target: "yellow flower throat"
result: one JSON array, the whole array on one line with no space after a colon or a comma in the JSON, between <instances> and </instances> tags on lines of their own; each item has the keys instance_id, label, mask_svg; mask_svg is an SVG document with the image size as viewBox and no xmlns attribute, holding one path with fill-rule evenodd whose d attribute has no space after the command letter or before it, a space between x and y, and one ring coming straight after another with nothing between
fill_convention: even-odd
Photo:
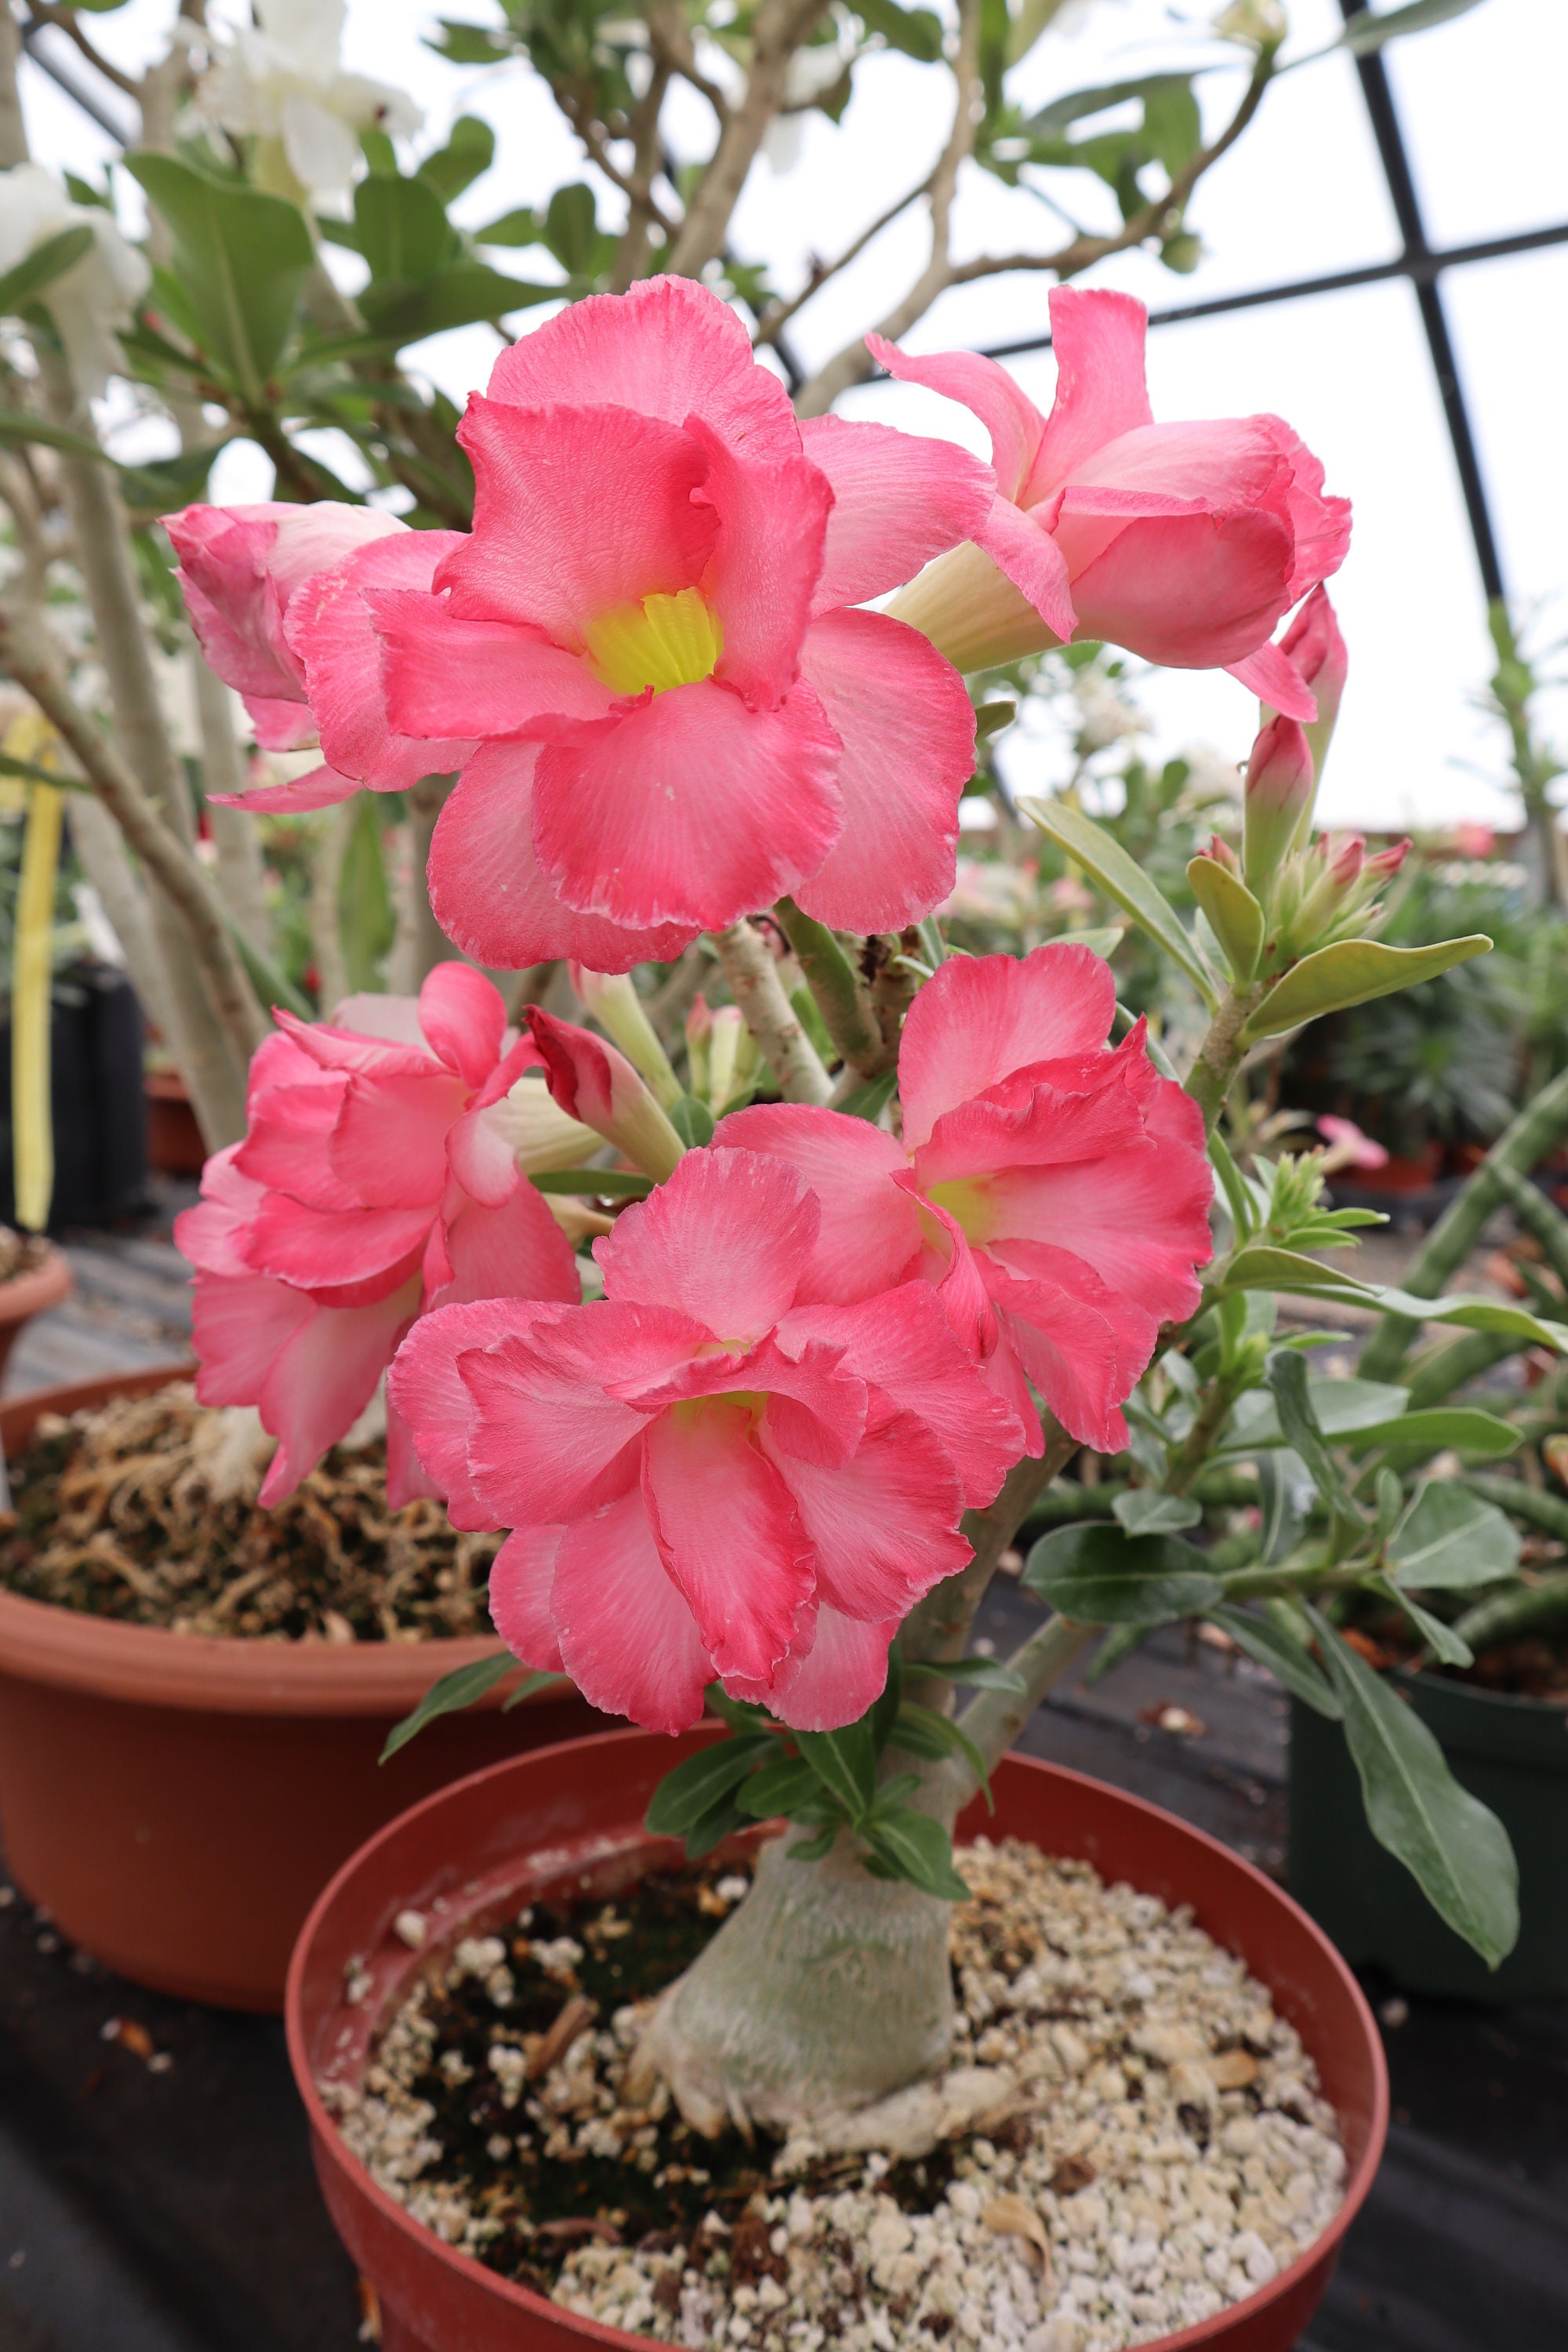
<instances>
[{"instance_id":1,"label":"yellow flower throat","mask_svg":"<svg viewBox=\"0 0 1568 2352\"><path fill-rule=\"evenodd\" d=\"M590 624L583 633L595 674L617 695L637 695L651 688L657 693L700 681L712 674L722 650L722 627L697 587L673 593L654 593L637 603L613 608Z\"/></svg>"}]
</instances>

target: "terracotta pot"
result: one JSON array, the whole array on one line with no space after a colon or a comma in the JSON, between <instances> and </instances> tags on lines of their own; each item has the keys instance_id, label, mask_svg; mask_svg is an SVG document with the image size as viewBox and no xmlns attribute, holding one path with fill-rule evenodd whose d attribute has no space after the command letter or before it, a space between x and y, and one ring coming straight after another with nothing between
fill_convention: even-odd
<instances>
[{"instance_id":1,"label":"terracotta pot","mask_svg":"<svg viewBox=\"0 0 1568 2352\"><path fill-rule=\"evenodd\" d=\"M502 1715L499 1690L476 1710L439 1718L382 1769L376 1760L387 1731L444 1672L495 1651L495 1638L350 1646L193 1636L100 1618L0 1591L0 1836L12 1876L72 1940L125 1976L158 1990L238 2009L279 2011L290 1947L313 1898L343 1859L392 1816L455 1777L526 1749L603 1726L605 1720L574 1693L544 1695ZM0 1406L0 1438L14 1455L42 1411L66 1412L158 1388L192 1367L170 1366L37 1392Z\"/></svg>"},{"instance_id":2,"label":"terracotta pot","mask_svg":"<svg viewBox=\"0 0 1568 2352\"><path fill-rule=\"evenodd\" d=\"M48 1243L42 1261L29 1271L0 1283L0 1378L4 1375L10 1355L25 1326L35 1317L61 1304L73 1288L73 1275L64 1252Z\"/></svg>"},{"instance_id":3,"label":"terracotta pot","mask_svg":"<svg viewBox=\"0 0 1568 2352\"><path fill-rule=\"evenodd\" d=\"M287 2015L291 2063L310 2116L317 2168L338 2233L381 2300L384 2352L565 2352L584 2344L647 2350L647 2340L578 2316L490 2272L414 2222L351 2156L321 2101L317 2080L358 2081L374 2037L430 1958L409 1951L390 1927L405 1905L426 1912L441 1897L451 1938L483 1930L552 1888L609 1890L679 1854L673 1842L649 1839L641 1820L652 1790L670 1766L720 1733L706 1726L679 1740L632 1730L576 1741L494 1767L437 1794L384 1830L342 1868L312 1909L289 1967ZM1388 2121L1386 2073L1378 2032L1352 1976L1323 1934L1279 1887L1214 1840L1156 1808L1069 1770L1010 1755L994 1776L996 1821L977 1802L961 1821L960 1832L1020 1836L1173 1904L1191 1903L1200 1924L1268 1987L1278 2011L1299 2029L1339 2116L1349 2164L1345 2200L1327 2232L1265 2289L1215 2318L1164 2338L1151 2352L1283 2352L1295 2343L1324 2293L1344 2232L1372 2185ZM369 1970L371 1988L355 2005L344 2000L345 1967L353 1958Z\"/></svg>"},{"instance_id":4,"label":"terracotta pot","mask_svg":"<svg viewBox=\"0 0 1568 2352\"><path fill-rule=\"evenodd\" d=\"M180 1176L199 1175L208 1154L184 1083L177 1072L152 1070L143 1075L147 1116L147 1148L150 1165L163 1173Z\"/></svg>"}]
</instances>

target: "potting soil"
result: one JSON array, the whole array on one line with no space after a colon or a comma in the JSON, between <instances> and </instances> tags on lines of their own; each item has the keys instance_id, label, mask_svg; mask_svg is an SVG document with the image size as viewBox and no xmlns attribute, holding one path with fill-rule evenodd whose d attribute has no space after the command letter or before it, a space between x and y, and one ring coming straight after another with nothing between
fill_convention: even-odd
<instances>
[{"instance_id":1,"label":"potting soil","mask_svg":"<svg viewBox=\"0 0 1568 2352\"><path fill-rule=\"evenodd\" d=\"M144 1396L119 1399L71 1417L42 1416L27 1448L10 1466L15 1524L0 1541L0 1584L26 1597L105 1617L191 1633L349 1643L468 1636L490 1631L483 1588L500 1537L455 1533L440 1503L423 1497L395 1512L386 1506L384 1439L333 1449L289 1498L264 1511L255 1504L269 1453L254 1416L201 1407L187 1381Z\"/></svg>"},{"instance_id":2,"label":"potting soil","mask_svg":"<svg viewBox=\"0 0 1568 2352\"><path fill-rule=\"evenodd\" d=\"M687 2126L661 2087L645 2109L622 2105L618 2089L654 1996L692 1959L748 1884L733 1866L650 1877L616 1900L531 1906L499 1932L468 1937L437 1958L382 2037L361 2089L322 2084L350 2147L414 2218L490 2267L604 2323L691 2348L734 2344L757 2352L1120 2351L1188 2326L1255 2292L1311 2243L1338 2210L1346 2167L1334 2120L1298 2037L1247 1971L1180 1911L1014 1840L960 1851L973 1899L954 1907L952 1948L959 2022L950 2080L984 2085L985 2105L921 2156L828 2155L807 2140L703 2139ZM434 1923L408 1914L400 1926L415 1945Z\"/></svg>"}]
</instances>

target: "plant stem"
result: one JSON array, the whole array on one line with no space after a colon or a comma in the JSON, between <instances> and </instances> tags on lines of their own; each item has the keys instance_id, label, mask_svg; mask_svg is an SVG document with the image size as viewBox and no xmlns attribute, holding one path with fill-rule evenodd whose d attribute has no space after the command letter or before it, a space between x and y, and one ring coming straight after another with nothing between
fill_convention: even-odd
<instances>
[{"instance_id":1,"label":"plant stem","mask_svg":"<svg viewBox=\"0 0 1568 2352\"><path fill-rule=\"evenodd\" d=\"M907 1664L916 1669L921 1661L938 1662L963 1656L972 1623L1002 1556L1039 1497L1078 1447L1052 1421L1042 1457L1026 1457L1016 1465L990 1506L965 1513L962 1528L973 1547L973 1558L964 1569L938 1585L912 1611L902 1630L901 1642Z\"/></svg>"},{"instance_id":2,"label":"plant stem","mask_svg":"<svg viewBox=\"0 0 1568 2352\"><path fill-rule=\"evenodd\" d=\"M1463 1475L1459 1483L1472 1493L1561 1540L1568 1540L1568 1500L1530 1487L1521 1481L1486 1472L1469 1472Z\"/></svg>"},{"instance_id":3,"label":"plant stem","mask_svg":"<svg viewBox=\"0 0 1568 2352\"><path fill-rule=\"evenodd\" d=\"M832 1092L832 1081L785 994L766 940L749 920L744 919L712 936L733 997L787 1101L826 1105Z\"/></svg>"},{"instance_id":4,"label":"plant stem","mask_svg":"<svg viewBox=\"0 0 1568 2352\"><path fill-rule=\"evenodd\" d=\"M1048 1690L1060 1679L1100 1630L1053 1614L1007 1661L1008 1667L1025 1682L1024 1692L984 1690L978 1692L959 1719L960 1727L980 1750L989 1771L1002 1759ZM978 1786L972 1766L955 1759L952 1769L961 1785L960 1803L966 1801Z\"/></svg>"},{"instance_id":5,"label":"plant stem","mask_svg":"<svg viewBox=\"0 0 1568 2352\"><path fill-rule=\"evenodd\" d=\"M1209 1452L1231 1408L1237 1391L1236 1383L1218 1373L1208 1383L1192 1425L1173 1458L1164 1483L1164 1490L1174 1496L1184 1496L1204 1468Z\"/></svg>"},{"instance_id":6,"label":"plant stem","mask_svg":"<svg viewBox=\"0 0 1568 2352\"><path fill-rule=\"evenodd\" d=\"M1488 1218L1503 1198L1494 1171L1500 1166L1525 1175L1537 1165L1568 1126L1568 1071L1563 1072L1525 1106L1496 1142L1432 1230L1400 1286L1414 1297L1431 1298L1439 1296L1468 1254ZM1387 1381L1397 1371L1421 1324L1414 1318L1385 1314L1362 1354L1359 1369L1362 1377Z\"/></svg>"},{"instance_id":7,"label":"plant stem","mask_svg":"<svg viewBox=\"0 0 1568 2352\"><path fill-rule=\"evenodd\" d=\"M1544 1576L1534 1585L1516 1587L1475 1604L1456 1622L1453 1630L1475 1653L1568 1621L1568 1570Z\"/></svg>"},{"instance_id":8,"label":"plant stem","mask_svg":"<svg viewBox=\"0 0 1568 2352\"><path fill-rule=\"evenodd\" d=\"M868 1073L883 1046L880 1030L851 961L832 931L803 913L790 898L780 898L774 910L824 1019L826 1029L846 1064L863 1075Z\"/></svg>"},{"instance_id":9,"label":"plant stem","mask_svg":"<svg viewBox=\"0 0 1568 2352\"><path fill-rule=\"evenodd\" d=\"M1262 992L1255 982L1243 989L1233 985L1226 992L1212 1020L1196 1059L1185 1080L1185 1089L1203 1109L1205 1129L1213 1131L1245 1055L1240 1034Z\"/></svg>"}]
</instances>

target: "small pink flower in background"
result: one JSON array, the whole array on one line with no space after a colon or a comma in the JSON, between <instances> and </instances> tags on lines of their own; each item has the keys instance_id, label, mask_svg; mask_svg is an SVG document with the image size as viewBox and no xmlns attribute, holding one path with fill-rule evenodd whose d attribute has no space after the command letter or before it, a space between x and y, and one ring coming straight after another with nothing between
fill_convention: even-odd
<instances>
[{"instance_id":1,"label":"small pink flower in background","mask_svg":"<svg viewBox=\"0 0 1568 2352\"><path fill-rule=\"evenodd\" d=\"M581 1296L572 1247L542 1198L519 1170L575 1164L599 1139L561 1115L537 1076L540 1056L531 1039L507 1045L504 1004L491 982L464 964L437 965L415 1000L375 995L348 999L331 1024L302 1024L285 1013L251 1063L247 1137L207 1161L201 1203L176 1220L175 1242L196 1269L194 1324L200 1401L214 1405L253 1404L279 1444L259 1499L280 1501L351 1426L372 1396L404 1330L424 1307L505 1294L575 1302ZM388 1414L388 1492L395 1507L427 1488L395 1416Z\"/></svg>"},{"instance_id":2,"label":"small pink flower in background","mask_svg":"<svg viewBox=\"0 0 1568 2352\"><path fill-rule=\"evenodd\" d=\"M980 526L994 499L991 470L955 447L832 416L798 424L780 381L754 361L744 327L718 298L689 280L658 278L575 305L504 353L458 432L476 475L475 530L444 551L428 589L369 590L393 724L408 735L479 740L439 822L429 866L433 904L448 935L482 961L511 967L564 955L606 974L676 955L700 929L726 925L788 892L821 921L861 931L894 929L926 914L952 887L959 793L973 772L973 715L960 678L924 637L866 606ZM311 700L363 690L354 651L344 677L326 651L310 667Z\"/></svg>"},{"instance_id":3,"label":"small pink flower in background","mask_svg":"<svg viewBox=\"0 0 1568 2352\"><path fill-rule=\"evenodd\" d=\"M824 1213L805 1177L774 1157L701 1150L688 1154L670 1179L595 1245L605 1300L576 1308L503 1299L439 1309L416 1324L393 1367L388 1393L458 1527L513 1529L489 1575L490 1613L508 1645L528 1665L567 1672L595 1706L673 1733L698 1720L713 1678L802 1729L829 1728L857 1718L883 1689L889 1638L911 1604L970 1558L959 1516L993 1497L1022 1445L1017 1420L982 1382L930 1285L910 1283L828 1311L808 1306Z\"/></svg>"},{"instance_id":4,"label":"small pink flower in background","mask_svg":"<svg viewBox=\"0 0 1568 2352\"><path fill-rule=\"evenodd\" d=\"M242 696L262 750L292 751L321 745L326 763L289 782L215 799L254 810L304 811L342 801L363 784L387 791L405 789L426 774L455 770L468 745L410 742L389 729L379 685L379 647L363 599L363 589L427 588L437 561L456 543L457 534L417 531L381 510L323 501L308 505L278 502L229 509L194 506L165 519L190 618L212 670Z\"/></svg>"},{"instance_id":5,"label":"small pink flower in background","mask_svg":"<svg viewBox=\"0 0 1568 2352\"><path fill-rule=\"evenodd\" d=\"M1494 854L1497 836L1491 828L1479 823L1468 823L1456 826L1453 835L1454 848L1458 856L1467 859L1479 861L1488 859Z\"/></svg>"},{"instance_id":6,"label":"small pink flower in background","mask_svg":"<svg viewBox=\"0 0 1568 2352\"><path fill-rule=\"evenodd\" d=\"M1199 1303L1196 1269L1213 1255L1207 1216L1212 1190L1201 1115L1190 1097L1152 1068L1140 1023L1114 1052L1104 1045L1116 1004L1110 968L1086 948L1053 942L1023 958L952 958L919 992L905 1024L900 1055L902 1141L856 1118L801 1105L754 1106L722 1121L714 1146L777 1154L803 1172L821 1202L821 1226L806 1282L815 1297L848 1304L921 1275L936 1281L954 1323L999 1391L1033 1423L1022 1377L1025 1372L1069 1434L1103 1451L1127 1444L1121 1407L1151 1359L1162 1322L1185 1319Z\"/></svg>"},{"instance_id":7,"label":"small pink flower in background","mask_svg":"<svg viewBox=\"0 0 1568 2352\"><path fill-rule=\"evenodd\" d=\"M1268 643L1279 619L1343 562L1351 531L1349 501L1323 495L1323 469L1289 427L1275 416L1155 425L1144 377L1145 306L1113 291L1054 289L1049 300L1058 388L1047 419L999 364L968 352L914 358L873 335L867 343L889 372L967 405L990 431L998 497L965 547L896 599L892 608L965 669L1013 659L1075 637L1108 640L1166 667L1226 668L1275 708L1301 720L1314 717L1313 698L1286 651Z\"/></svg>"},{"instance_id":8,"label":"small pink flower in background","mask_svg":"<svg viewBox=\"0 0 1568 2352\"><path fill-rule=\"evenodd\" d=\"M1329 1147L1322 1156L1322 1172L1329 1175L1347 1167L1374 1170L1387 1166L1390 1155L1384 1146L1363 1133L1353 1121L1333 1115L1324 1115L1317 1120L1318 1132L1324 1138Z\"/></svg>"}]
</instances>

